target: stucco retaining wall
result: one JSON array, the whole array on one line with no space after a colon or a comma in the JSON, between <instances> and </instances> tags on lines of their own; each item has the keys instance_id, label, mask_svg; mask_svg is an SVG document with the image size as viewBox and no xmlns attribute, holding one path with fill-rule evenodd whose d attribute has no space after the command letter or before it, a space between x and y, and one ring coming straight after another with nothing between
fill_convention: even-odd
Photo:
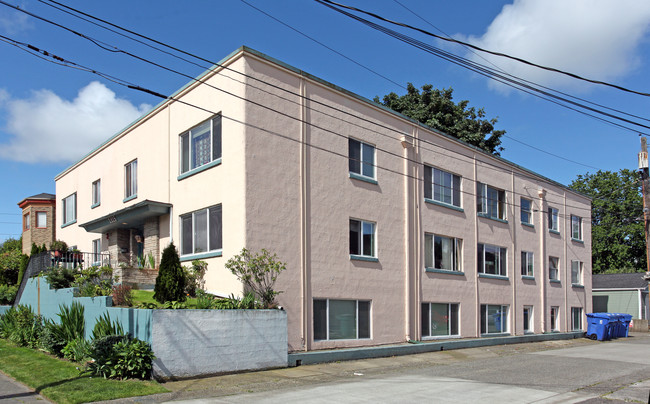
<instances>
[{"instance_id":1,"label":"stucco retaining wall","mask_svg":"<svg viewBox=\"0 0 650 404\"><path fill-rule=\"evenodd\" d=\"M152 347L157 357L154 363L154 374L156 378L179 378L238 371L279 367L286 367L288 363L287 346L287 316L285 311L275 310L154 310L153 314Z\"/></svg>"}]
</instances>

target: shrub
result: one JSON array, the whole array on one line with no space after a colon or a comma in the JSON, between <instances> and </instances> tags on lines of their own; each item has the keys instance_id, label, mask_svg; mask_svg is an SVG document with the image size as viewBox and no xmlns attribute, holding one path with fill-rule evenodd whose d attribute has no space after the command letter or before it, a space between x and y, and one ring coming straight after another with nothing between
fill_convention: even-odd
<instances>
[{"instance_id":1,"label":"shrub","mask_svg":"<svg viewBox=\"0 0 650 404\"><path fill-rule=\"evenodd\" d=\"M261 302L264 308L272 308L276 306L275 297L280 293L273 290L274 283L281 272L286 269L286 264L280 261L276 254L271 255L266 249L262 249L260 253L254 253L244 248L240 254L236 255L227 261L225 265L244 285L246 289L252 291Z\"/></svg>"},{"instance_id":2,"label":"shrub","mask_svg":"<svg viewBox=\"0 0 650 404\"><path fill-rule=\"evenodd\" d=\"M181 266L178 253L173 243L170 243L170 245L164 249L154 289L154 299L160 303L171 301L185 301L186 297L185 290L185 275Z\"/></svg>"},{"instance_id":3,"label":"shrub","mask_svg":"<svg viewBox=\"0 0 650 404\"><path fill-rule=\"evenodd\" d=\"M17 283L19 269L22 255L20 250L10 250L5 252L0 252L0 284L7 284L12 285Z\"/></svg>"},{"instance_id":4,"label":"shrub","mask_svg":"<svg viewBox=\"0 0 650 404\"><path fill-rule=\"evenodd\" d=\"M0 305L5 305L13 303L17 293L18 289L18 285L8 285L0 284Z\"/></svg>"},{"instance_id":5,"label":"shrub","mask_svg":"<svg viewBox=\"0 0 650 404\"><path fill-rule=\"evenodd\" d=\"M40 347L51 354L59 357L63 356L62 350L66 345L67 343L64 337L62 326L51 321L46 321L44 325L43 332L39 341L40 343Z\"/></svg>"},{"instance_id":6,"label":"shrub","mask_svg":"<svg viewBox=\"0 0 650 404\"><path fill-rule=\"evenodd\" d=\"M204 276L208 266L207 262L199 260L194 260L191 267L183 267L185 275L186 281L185 291L188 295L192 297L196 297L198 290L203 290L205 283Z\"/></svg>"},{"instance_id":7,"label":"shrub","mask_svg":"<svg viewBox=\"0 0 650 404\"><path fill-rule=\"evenodd\" d=\"M213 304L214 308L219 309L256 309L260 308L260 304L255 300L255 296L252 292L248 292L243 298L238 298L231 294L229 297L221 299L215 300Z\"/></svg>"},{"instance_id":8,"label":"shrub","mask_svg":"<svg viewBox=\"0 0 650 404\"><path fill-rule=\"evenodd\" d=\"M33 348L37 346L40 337L43 331L43 321L41 316L34 314L28 306L21 305L16 309L12 308L0 317L0 336L9 339L16 344L20 346L27 346Z\"/></svg>"},{"instance_id":9,"label":"shrub","mask_svg":"<svg viewBox=\"0 0 650 404\"><path fill-rule=\"evenodd\" d=\"M112 322L108 313L104 313L97 321L93 329L92 334L92 339L95 340L111 335L125 335L125 334L121 325L118 321Z\"/></svg>"},{"instance_id":10,"label":"shrub","mask_svg":"<svg viewBox=\"0 0 650 404\"><path fill-rule=\"evenodd\" d=\"M49 270L46 275L46 278L51 288L56 289L68 288L72 287L75 281L75 275L73 270L68 268L60 267L54 267Z\"/></svg>"},{"instance_id":11,"label":"shrub","mask_svg":"<svg viewBox=\"0 0 650 404\"><path fill-rule=\"evenodd\" d=\"M68 248L67 243L61 240L54 240L50 245L50 249L55 251L66 252L68 251Z\"/></svg>"},{"instance_id":12,"label":"shrub","mask_svg":"<svg viewBox=\"0 0 650 404\"><path fill-rule=\"evenodd\" d=\"M90 343L82 338L69 341L61 351L65 359L76 362L81 362L90 357Z\"/></svg>"},{"instance_id":13,"label":"shrub","mask_svg":"<svg viewBox=\"0 0 650 404\"><path fill-rule=\"evenodd\" d=\"M101 267L93 266L86 269L82 269L75 273L75 281L73 285L78 288L77 296L91 297L100 296L107 296L112 294L112 269L109 267Z\"/></svg>"},{"instance_id":14,"label":"shrub","mask_svg":"<svg viewBox=\"0 0 650 404\"><path fill-rule=\"evenodd\" d=\"M215 308L216 301L214 296L209 294L202 290L197 290L196 297L196 309L211 309Z\"/></svg>"},{"instance_id":15,"label":"shrub","mask_svg":"<svg viewBox=\"0 0 650 404\"><path fill-rule=\"evenodd\" d=\"M133 296L131 287L127 285L120 284L113 287L112 292L112 301L114 306L132 306Z\"/></svg>"},{"instance_id":16,"label":"shrub","mask_svg":"<svg viewBox=\"0 0 650 404\"><path fill-rule=\"evenodd\" d=\"M85 336L85 329L84 308L79 302L74 302L69 306L60 305L58 315L60 319L60 323L63 337L66 343L78 339L83 339Z\"/></svg>"},{"instance_id":17,"label":"shrub","mask_svg":"<svg viewBox=\"0 0 650 404\"><path fill-rule=\"evenodd\" d=\"M90 358L93 360L87 365L87 369L91 374L108 378L124 379L129 378L140 378L144 379L149 377L152 367L152 363L155 357L148 343L127 336L115 335L111 335L92 341L90 348Z\"/></svg>"}]
</instances>

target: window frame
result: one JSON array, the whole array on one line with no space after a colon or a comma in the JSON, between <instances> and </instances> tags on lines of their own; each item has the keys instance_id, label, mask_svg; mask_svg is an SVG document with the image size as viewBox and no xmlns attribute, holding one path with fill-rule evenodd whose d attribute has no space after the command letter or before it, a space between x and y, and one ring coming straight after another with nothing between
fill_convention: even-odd
<instances>
[{"instance_id":1,"label":"window frame","mask_svg":"<svg viewBox=\"0 0 650 404\"><path fill-rule=\"evenodd\" d=\"M360 219L350 218L349 221L349 253L351 258L368 259L377 259L377 223ZM371 237L370 254L366 254L365 248L366 244L365 240L367 225L371 226L372 231L370 234ZM358 249L355 253L353 250L353 222L358 223L359 227L358 236L356 241Z\"/></svg>"},{"instance_id":2,"label":"window frame","mask_svg":"<svg viewBox=\"0 0 650 404\"><path fill-rule=\"evenodd\" d=\"M578 216L574 215L571 215L571 236L573 240L583 241L582 221L582 218Z\"/></svg>"},{"instance_id":3,"label":"window frame","mask_svg":"<svg viewBox=\"0 0 650 404\"><path fill-rule=\"evenodd\" d=\"M430 233L425 233L425 269L428 270L463 273L462 258L462 254L463 240L459 238L451 237ZM451 256L449 259L451 263L452 268L447 268L437 267L436 253L437 251L436 244L436 239L444 240L449 240L452 247ZM441 262L444 262L444 251L441 251ZM428 241L430 238L431 242Z\"/></svg>"},{"instance_id":4,"label":"window frame","mask_svg":"<svg viewBox=\"0 0 650 404\"><path fill-rule=\"evenodd\" d=\"M582 311L583 311L582 307L571 307L571 323L572 331L582 331L583 329L583 318Z\"/></svg>"},{"instance_id":5,"label":"window frame","mask_svg":"<svg viewBox=\"0 0 650 404\"><path fill-rule=\"evenodd\" d=\"M372 300L354 299L341 299L319 298L314 298L312 302L312 326L313 338L315 342L320 341L362 340L372 340ZM338 302L355 302L355 338L332 338L331 332L332 328L330 304L331 301ZM317 320L317 312L320 313L320 310L316 311L316 302L325 302L325 319L324 326L325 338L317 338L321 333L316 331ZM368 317L362 321L360 314L360 303L366 305L367 303L367 309L364 313ZM362 333L360 328L367 325L367 329ZM317 323L323 324L322 320Z\"/></svg>"},{"instance_id":6,"label":"window frame","mask_svg":"<svg viewBox=\"0 0 650 404\"><path fill-rule=\"evenodd\" d=\"M223 128L222 114L218 114L204 121L203 121L184 132L179 135L179 179L215 165L220 164L222 157L222 152L223 142L222 138ZM209 149L209 160L204 162L193 167L195 158L196 151L192 144L192 140L194 140L192 131L200 129L205 123L209 123L209 133L208 137L210 142ZM187 156L185 156L185 144L187 144Z\"/></svg>"},{"instance_id":7,"label":"window frame","mask_svg":"<svg viewBox=\"0 0 650 404\"><path fill-rule=\"evenodd\" d=\"M548 223L549 231L552 232L560 233L559 228L559 210L555 208L549 206L547 211L548 213Z\"/></svg>"},{"instance_id":8,"label":"window frame","mask_svg":"<svg viewBox=\"0 0 650 404\"><path fill-rule=\"evenodd\" d=\"M558 331L559 329L558 325L559 323L559 306L551 306L550 309L550 321L551 331Z\"/></svg>"},{"instance_id":9,"label":"window frame","mask_svg":"<svg viewBox=\"0 0 650 404\"><path fill-rule=\"evenodd\" d=\"M138 166L138 159L134 159L124 165L124 202L137 198L138 184L137 178Z\"/></svg>"},{"instance_id":10,"label":"window frame","mask_svg":"<svg viewBox=\"0 0 650 404\"><path fill-rule=\"evenodd\" d=\"M521 273L522 277L534 278L534 252L526 251L521 251Z\"/></svg>"},{"instance_id":11,"label":"window frame","mask_svg":"<svg viewBox=\"0 0 650 404\"><path fill-rule=\"evenodd\" d=\"M551 281L560 281L560 276L559 278L560 273L559 270L560 266L559 257L551 256L548 257L549 279ZM553 261L554 259L555 261L555 266L551 265ZM553 272L555 272L556 277L552 277Z\"/></svg>"},{"instance_id":12,"label":"window frame","mask_svg":"<svg viewBox=\"0 0 650 404\"><path fill-rule=\"evenodd\" d=\"M493 335L508 334L510 333L509 328L509 305L480 304L480 333L482 336ZM501 330L496 332L489 332L488 316L488 312L490 307L494 308L495 307L499 307L499 313L506 312L505 318L502 316L500 319L500 326Z\"/></svg>"},{"instance_id":13,"label":"window frame","mask_svg":"<svg viewBox=\"0 0 650 404\"><path fill-rule=\"evenodd\" d=\"M91 208L95 207L100 206L101 202L101 179L97 179L97 180L92 182L91 187Z\"/></svg>"},{"instance_id":14,"label":"window frame","mask_svg":"<svg viewBox=\"0 0 650 404\"><path fill-rule=\"evenodd\" d=\"M520 200L520 219L522 224L533 226L533 216L532 205L533 201L527 198L521 197ZM527 220L523 219L527 216ZM525 209L525 203L527 206Z\"/></svg>"},{"instance_id":15,"label":"window frame","mask_svg":"<svg viewBox=\"0 0 650 404\"><path fill-rule=\"evenodd\" d=\"M77 193L75 192L62 199L62 227L71 224L75 223L77 218ZM70 204L71 201L73 205L71 213L73 217L71 218L67 216L69 216L68 211L68 207Z\"/></svg>"},{"instance_id":16,"label":"window frame","mask_svg":"<svg viewBox=\"0 0 650 404\"><path fill-rule=\"evenodd\" d=\"M572 285L577 286L583 286L583 262L579 260L571 260L571 281Z\"/></svg>"},{"instance_id":17,"label":"window frame","mask_svg":"<svg viewBox=\"0 0 650 404\"><path fill-rule=\"evenodd\" d=\"M31 226L31 212L29 212L23 215L23 231L25 231L30 230Z\"/></svg>"},{"instance_id":18,"label":"window frame","mask_svg":"<svg viewBox=\"0 0 650 404\"><path fill-rule=\"evenodd\" d=\"M180 251L180 259L184 261L200 257L205 258L213 256L221 256L223 248L223 209L222 204L218 204L179 215ZM205 214L205 240L206 250L197 252L196 249L197 227L197 214ZM211 238L211 226L213 225L211 217L211 209L217 209L219 216L215 230L219 233L215 242L219 245L215 248L211 248L212 241ZM191 216L190 236L192 244L190 253L185 252L186 235L185 234L186 228L183 220Z\"/></svg>"},{"instance_id":19,"label":"window frame","mask_svg":"<svg viewBox=\"0 0 650 404\"><path fill-rule=\"evenodd\" d=\"M47 227L47 211L35 211L35 216L36 220L35 227L37 229L46 229ZM44 221L45 221L43 226L39 225L41 224L39 218L40 217L44 215L45 217Z\"/></svg>"},{"instance_id":20,"label":"window frame","mask_svg":"<svg viewBox=\"0 0 650 404\"><path fill-rule=\"evenodd\" d=\"M460 303L434 302L421 302L421 335L422 339L430 339L450 337L456 337L461 335L460 330ZM447 334L442 334L432 335L433 328L432 326L433 314L432 305L443 305L447 306ZM427 327L425 328L425 311L427 312L426 321ZM429 332L425 333L425 329ZM426 310L423 308L427 306ZM455 328L456 333L453 332ZM454 322L455 320L455 324L451 324Z\"/></svg>"},{"instance_id":21,"label":"window frame","mask_svg":"<svg viewBox=\"0 0 650 404\"><path fill-rule=\"evenodd\" d=\"M102 240L103 239L100 238L92 240L92 251L93 265L101 265L101 242Z\"/></svg>"},{"instance_id":22,"label":"window frame","mask_svg":"<svg viewBox=\"0 0 650 404\"><path fill-rule=\"evenodd\" d=\"M531 305L523 305L522 319L524 320L523 328L524 334L529 334L534 333L534 307ZM528 314L525 312L528 311Z\"/></svg>"},{"instance_id":23,"label":"window frame","mask_svg":"<svg viewBox=\"0 0 650 404\"><path fill-rule=\"evenodd\" d=\"M350 137L348 140L348 161L349 175L353 178L364 180L369 180L373 182L377 180L376 160L377 160L376 149L374 145ZM367 162L366 159L369 156L365 153L370 149L372 158L372 162ZM357 146L358 144L358 156L360 157L353 156L353 148ZM370 166L372 171L372 175L367 175L365 168Z\"/></svg>"},{"instance_id":24,"label":"window frame","mask_svg":"<svg viewBox=\"0 0 650 404\"><path fill-rule=\"evenodd\" d=\"M482 243L478 243L477 250L477 271L480 276L493 276L503 278L508 278L507 251L507 247L503 247ZM492 273L486 272L486 266L487 260L485 259L486 253L486 247L493 249L497 249L495 256L495 270L499 273ZM498 263L498 269L496 268Z\"/></svg>"},{"instance_id":25,"label":"window frame","mask_svg":"<svg viewBox=\"0 0 650 404\"><path fill-rule=\"evenodd\" d=\"M507 221L507 199L505 190L493 187L487 184L477 181L477 214L480 216L501 221ZM496 200L494 197L494 193L496 193ZM496 216L494 210L494 209L496 209Z\"/></svg>"},{"instance_id":26,"label":"window frame","mask_svg":"<svg viewBox=\"0 0 650 404\"><path fill-rule=\"evenodd\" d=\"M425 200L452 207L462 209L462 176L431 166L424 164L424 194ZM441 179L442 176L449 176L449 185L446 185ZM449 198L449 203L444 199ZM449 195L445 194L449 191Z\"/></svg>"}]
</instances>

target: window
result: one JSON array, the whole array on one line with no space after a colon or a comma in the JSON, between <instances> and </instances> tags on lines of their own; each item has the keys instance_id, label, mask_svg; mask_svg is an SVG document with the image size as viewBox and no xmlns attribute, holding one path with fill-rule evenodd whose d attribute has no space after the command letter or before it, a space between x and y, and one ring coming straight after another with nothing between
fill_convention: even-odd
<instances>
[{"instance_id":1,"label":"window","mask_svg":"<svg viewBox=\"0 0 650 404\"><path fill-rule=\"evenodd\" d=\"M47 226L47 213L42 211L38 212L36 212L36 227L39 228L46 228Z\"/></svg>"},{"instance_id":2,"label":"window","mask_svg":"<svg viewBox=\"0 0 650 404\"><path fill-rule=\"evenodd\" d=\"M222 154L222 118L220 114L213 118L199 125L180 135L181 149L181 174L185 173L221 158Z\"/></svg>"},{"instance_id":3,"label":"window","mask_svg":"<svg viewBox=\"0 0 650 404\"><path fill-rule=\"evenodd\" d=\"M314 336L314 340L362 339L370 339L370 301L348 300L316 299L313 302Z\"/></svg>"},{"instance_id":4,"label":"window","mask_svg":"<svg viewBox=\"0 0 650 404\"><path fill-rule=\"evenodd\" d=\"M222 205L217 205L180 216L181 228L181 255L187 255L214 252L222 249Z\"/></svg>"},{"instance_id":5,"label":"window","mask_svg":"<svg viewBox=\"0 0 650 404\"><path fill-rule=\"evenodd\" d=\"M558 211L557 209L549 207L548 210L548 224L549 230L557 232L559 232Z\"/></svg>"},{"instance_id":6,"label":"window","mask_svg":"<svg viewBox=\"0 0 650 404\"><path fill-rule=\"evenodd\" d=\"M533 307L531 306L524 306L523 311L523 325L524 333L529 333L534 332L533 329Z\"/></svg>"},{"instance_id":7,"label":"window","mask_svg":"<svg viewBox=\"0 0 650 404\"><path fill-rule=\"evenodd\" d=\"M74 222L76 219L76 193L73 194L63 199L62 203L63 207L62 206L63 216L63 225Z\"/></svg>"},{"instance_id":8,"label":"window","mask_svg":"<svg viewBox=\"0 0 650 404\"><path fill-rule=\"evenodd\" d=\"M582 329L582 308L580 307L573 307L571 308L572 318L572 330L577 331L581 331Z\"/></svg>"},{"instance_id":9,"label":"window","mask_svg":"<svg viewBox=\"0 0 650 404\"><path fill-rule=\"evenodd\" d=\"M375 223L359 220L351 219L349 220L350 232L350 254L359 256L374 257L376 256L375 249Z\"/></svg>"},{"instance_id":10,"label":"window","mask_svg":"<svg viewBox=\"0 0 650 404\"><path fill-rule=\"evenodd\" d=\"M421 315L422 337L448 336L455 335L459 335L459 304L437 303L422 303L421 308Z\"/></svg>"},{"instance_id":11,"label":"window","mask_svg":"<svg viewBox=\"0 0 650 404\"><path fill-rule=\"evenodd\" d=\"M92 203L91 207L95 207L100 205L101 199L101 184L100 180L97 180L92 183Z\"/></svg>"},{"instance_id":12,"label":"window","mask_svg":"<svg viewBox=\"0 0 650 404\"><path fill-rule=\"evenodd\" d=\"M502 247L495 246L484 244L478 244L478 271L479 273L503 276L507 276L507 249Z\"/></svg>"},{"instance_id":13,"label":"window","mask_svg":"<svg viewBox=\"0 0 650 404\"><path fill-rule=\"evenodd\" d=\"M137 194L137 159L125 164L125 199L134 198Z\"/></svg>"},{"instance_id":14,"label":"window","mask_svg":"<svg viewBox=\"0 0 650 404\"><path fill-rule=\"evenodd\" d=\"M374 146L349 138L349 172L358 175L372 179L375 179L375 148Z\"/></svg>"},{"instance_id":15,"label":"window","mask_svg":"<svg viewBox=\"0 0 650 404\"><path fill-rule=\"evenodd\" d=\"M481 321L480 328L481 334L489 334L508 333L508 305L481 305Z\"/></svg>"},{"instance_id":16,"label":"window","mask_svg":"<svg viewBox=\"0 0 650 404\"><path fill-rule=\"evenodd\" d=\"M460 190L461 184L461 177L457 175L453 174L431 167L424 165L424 197L441 203L461 207L461 194Z\"/></svg>"},{"instance_id":17,"label":"window","mask_svg":"<svg viewBox=\"0 0 650 404\"><path fill-rule=\"evenodd\" d=\"M558 323L559 307L557 306L552 306L551 308L550 317L550 321L551 331L557 331L558 329Z\"/></svg>"},{"instance_id":18,"label":"window","mask_svg":"<svg viewBox=\"0 0 650 404\"><path fill-rule=\"evenodd\" d=\"M557 257L553 257L549 256L549 279L552 280L559 280L559 258Z\"/></svg>"},{"instance_id":19,"label":"window","mask_svg":"<svg viewBox=\"0 0 650 404\"><path fill-rule=\"evenodd\" d=\"M571 222L572 238L576 240L582 240L582 220L581 218L577 216L571 215Z\"/></svg>"},{"instance_id":20,"label":"window","mask_svg":"<svg viewBox=\"0 0 650 404\"><path fill-rule=\"evenodd\" d=\"M478 213L494 219L506 220L505 197L505 191L497 189L477 181L477 211Z\"/></svg>"},{"instance_id":21,"label":"window","mask_svg":"<svg viewBox=\"0 0 650 404\"><path fill-rule=\"evenodd\" d=\"M93 256L92 260L94 265L101 265L101 239L94 239L96 240L92 240L92 250Z\"/></svg>"},{"instance_id":22,"label":"window","mask_svg":"<svg viewBox=\"0 0 650 404\"><path fill-rule=\"evenodd\" d=\"M573 260L571 263L571 281L573 285L582 285L582 273L583 265L581 261Z\"/></svg>"},{"instance_id":23,"label":"window","mask_svg":"<svg viewBox=\"0 0 650 404\"><path fill-rule=\"evenodd\" d=\"M522 276L534 277L534 253L530 252L522 251L521 254L521 272Z\"/></svg>"},{"instance_id":24,"label":"window","mask_svg":"<svg viewBox=\"0 0 650 404\"><path fill-rule=\"evenodd\" d=\"M461 253L462 239L453 238L430 234L425 234L425 267L442 270L457 271L461 271Z\"/></svg>"},{"instance_id":25,"label":"window","mask_svg":"<svg viewBox=\"0 0 650 404\"><path fill-rule=\"evenodd\" d=\"M522 197L520 200L521 218L521 222L527 224L532 224L532 201L528 199Z\"/></svg>"},{"instance_id":26,"label":"window","mask_svg":"<svg viewBox=\"0 0 650 404\"><path fill-rule=\"evenodd\" d=\"M25 230L29 230L30 228L30 213L26 213L28 214L23 215L23 229Z\"/></svg>"}]
</instances>

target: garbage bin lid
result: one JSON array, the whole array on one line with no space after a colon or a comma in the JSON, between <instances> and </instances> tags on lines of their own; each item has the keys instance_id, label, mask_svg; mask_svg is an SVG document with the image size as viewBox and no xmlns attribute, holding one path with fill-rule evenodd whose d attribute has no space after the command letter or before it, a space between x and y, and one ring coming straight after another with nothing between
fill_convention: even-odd
<instances>
[{"instance_id":1,"label":"garbage bin lid","mask_svg":"<svg viewBox=\"0 0 650 404\"><path fill-rule=\"evenodd\" d=\"M589 313L588 312L587 317L598 318L609 319L611 318L610 313Z\"/></svg>"}]
</instances>

